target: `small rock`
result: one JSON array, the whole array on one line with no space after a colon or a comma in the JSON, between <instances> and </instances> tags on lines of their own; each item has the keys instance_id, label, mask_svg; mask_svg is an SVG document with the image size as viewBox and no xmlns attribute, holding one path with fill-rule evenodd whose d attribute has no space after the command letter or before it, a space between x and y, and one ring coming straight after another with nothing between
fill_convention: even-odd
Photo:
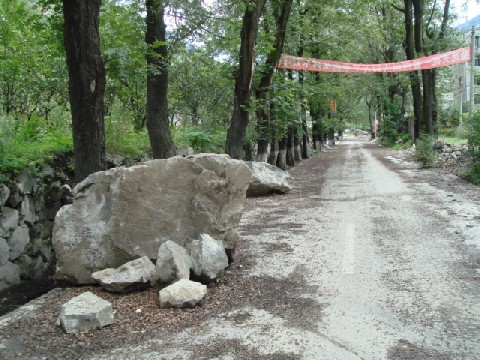
<instances>
[{"instance_id":1,"label":"small rock","mask_svg":"<svg viewBox=\"0 0 480 360\"><path fill-rule=\"evenodd\" d=\"M110 268L93 273L92 278L97 281L107 290L113 292L118 292L122 293L129 292L155 284L156 278L156 271L155 266L148 257L144 256L144 257L131 261L123 265L116 269Z\"/></svg>"},{"instance_id":2,"label":"small rock","mask_svg":"<svg viewBox=\"0 0 480 360\"><path fill-rule=\"evenodd\" d=\"M219 241L217 241L207 234L201 234L199 240L192 241L189 247L190 253L192 260L192 267L194 272L202 281L209 282L215 279L221 271L225 269L228 265L228 259L223 246Z\"/></svg>"},{"instance_id":3,"label":"small rock","mask_svg":"<svg viewBox=\"0 0 480 360\"><path fill-rule=\"evenodd\" d=\"M160 246L156 264L156 270L159 280L166 283L181 279L189 279L190 273L190 269L192 266L192 260L185 249L174 242L169 240Z\"/></svg>"},{"instance_id":4,"label":"small rock","mask_svg":"<svg viewBox=\"0 0 480 360\"><path fill-rule=\"evenodd\" d=\"M159 303L162 308L172 307L177 308L194 307L202 303L203 300L207 293L207 286L199 283L184 279L183 279L163 289L159 293Z\"/></svg>"},{"instance_id":5,"label":"small rock","mask_svg":"<svg viewBox=\"0 0 480 360\"><path fill-rule=\"evenodd\" d=\"M0 216L0 236L8 236L9 233L17 227L19 219L19 214L17 210L10 208L5 207L1 209Z\"/></svg>"},{"instance_id":6,"label":"small rock","mask_svg":"<svg viewBox=\"0 0 480 360\"><path fill-rule=\"evenodd\" d=\"M26 246L30 242L29 229L25 224L21 226L17 227L8 239L8 242L10 250L10 255L9 253L10 260L14 260L20 256L23 252Z\"/></svg>"},{"instance_id":7,"label":"small rock","mask_svg":"<svg viewBox=\"0 0 480 360\"><path fill-rule=\"evenodd\" d=\"M4 206L10 195L10 190L6 185L2 184L0 188L0 208Z\"/></svg>"},{"instance_id":8,"label":"small rock","mask_svg":"<svg viewBox=\"0 0 480 360\"><path fill-rule=\"evenodd\" d=\"M252 174L247 192L247 196L264 195L275 193L286 193L292 190L293 186L293 179L288 172L282 170L275 166L262 162L247 162L247 164L251 170Z\"/></svg>"},{"instance_id":9,"label":"small rock","mask_svg":"<svg viewBox=\"0 0 480 360\"><path fill-rule=\"evenodd\" d=\"M4 265L8 262L9 258L9 247L5 239L1 237L0 238L0 266Z\"/></svg>"},{"instance_id":10,"label":"small rock","mask_svg":"<svg viewBox=\"0 0 480 360\"><path fill-rule=\"evenodd\" d=\"M20 277L20 270L19 266L10 262L7 262L7 263L1 266L0 267L0 291L5 289L13 285L15 285L19 284L21 280Z\"/></svg>"},{"instance_id":11,"label":"small rock","mask_svg":"<svg viewBox=\"0 0 480 360\"><path fill-rule=\"evenodd\" d=\"M90 292L85 292L69 301L63 305L56 324L60 326L68 333L75 333L81 331L87 331L103 327L114 323L114 316L111 303L101 298Z\"/></svg>"}]
</instances>

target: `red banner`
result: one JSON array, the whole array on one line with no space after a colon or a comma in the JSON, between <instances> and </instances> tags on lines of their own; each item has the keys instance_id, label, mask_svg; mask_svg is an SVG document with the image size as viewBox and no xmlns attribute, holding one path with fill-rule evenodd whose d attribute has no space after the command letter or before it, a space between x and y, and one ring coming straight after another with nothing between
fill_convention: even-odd
<instances>
[{"instance_id":1,"label":"red banner","mask_svg":"<svg viewBox=\"0 0 480 360\"><path fill-rule=\"evenodd\" d=\"M471 47L464 47L456 50L417 59L395 63L369 64L348 63L310 58L295 57L288 55L282 55L277 68L283 69L302 70L321 72L346 72L361 73L384 72L403 72L420 70L436 68L456 64L468 62L471 60Z\"/></svg>"}]
</instances>

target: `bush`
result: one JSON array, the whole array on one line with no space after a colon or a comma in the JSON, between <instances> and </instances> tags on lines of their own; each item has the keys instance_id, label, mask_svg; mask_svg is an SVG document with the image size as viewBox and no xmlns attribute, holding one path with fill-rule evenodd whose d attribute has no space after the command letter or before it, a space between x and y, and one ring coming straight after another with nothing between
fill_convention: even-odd
<instances>
[{"instance_id":1,"label":"bush","mask_svg":"<svg viewBox=\"0 0 480 360\"><path fill-rule=\"evenodd\" d=\"M26 169L33 170L57 153L63 153L72 151L73 147L71 132L55 126L45 120L45 119L33 116L28 120L19 121L7 116L0 116L0 173L20 171Z\"/></svg>"},{"instance_id":2,"label":"bush","mask_svg":"<svg viewBox=\"0 0 480 360\"><path fill-rule=\"evenodd\" d=\"M462 177L466 180L472 183L477 185L480 184L480 159L477 157L476 159L463 175Z\"/></svg>"},{"instance_id":3,"label":"bush","mask_svg":"<svg viewBox=\"0 0 480 360\"><path fill-rule=\"evenodd\" d=\"M432 147L433 141L431 137L427 134L422 134L416 143L416 151L415 156L416 160L422 163L423 167L431 167L435 164L436 156L435 152Z\"/></svg>"},{"instance_id":4,"label":"bush","mask_svg":"<svg viewBox=\"0 0 480 360\"><path fill-rule=\"evenodd\" d=\"M173 135L175 143L178 149L182 149L190 147L197 153L223 153L226 139L226 129L221 126L213 127L208 130L203 129L201 126L185 126L174 130Z\"/></svg>"}]
</instances>

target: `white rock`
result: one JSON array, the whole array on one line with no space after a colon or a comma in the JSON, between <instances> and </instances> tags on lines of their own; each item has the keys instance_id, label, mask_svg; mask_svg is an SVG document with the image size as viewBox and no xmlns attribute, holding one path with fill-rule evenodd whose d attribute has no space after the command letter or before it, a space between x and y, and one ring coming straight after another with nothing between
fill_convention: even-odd
<instances>
[{"instance_id":1,"label":"white rock","mask_svg":"<svg viewBox=\"0 0 480 360\"><path fill-rule=\"evenodd\" d=\"M228 259L224 248L220 242L214 239L209 234L201 234L199 240L194 240L189 246L190 255L192 260L192 267L193 271L202 281L209 282L217 278L218 274L228 266Z\"/></svg>"},{"instance_id":2,"label":"white rock","mask_svg":"<svg viewBox=\"0 0 480 360\"><path fill-rule=\"evenodd\" d=\"M293 186L293 178L288 172L284 171L277 167L263 162L247 162L247 164L250 168L252 172L252 178L251 176L249 187L246 194L250 196L261 195L265 195L273 193L286 193L292 190Z\"/></svg>"},{"instance_id":3,"label":"white rock","mask_svg":"<svg viewBox=\"0 0 480 360\"><path fill-rule=\"evenodd\" d=\"M193 307L202 303L203 300L207 293L207 286L199 283L184 279L183 279L163 289L159 293L159 303L161 308L172 307L176 308Z\"/></svg>"},{"instance_id":4,"label":"white rock","mask_svg":"<svg viewBox=\"0 0 480 360\"><path fill-rule=\"evenodd\" d=\"M8 236L9 233L17 227L19 220L19 214L17 210L5 207L1 209L0 216L0 236Z\"/></svg>"},{"instance_id":5,"label":"white rock","mask_svg":"<svg viewBox=\"0 0 480 360\"><path fill-rule=\"evenodd\" d=\"M99 271L92 274L92 278L97 281L107 290L113 292L128 292L154 284L156 280L156 271L155 266L148 257L145 256L129 262L116 269L110 268Z\"/></svg>"},{"instance_id":6,"label":"white rock","mask_svg":"<svg viewBox=\"0 0 480 360\"><path fill-rule=\"evenodd\" d=\"M172 241L170 240L160 246L157 258L156 267L157 276L161 282L168 283L176 280L185 279L189 279L190 273L190 269L192 266L192 261L186 250Z\"/></svg>"},{"instance_id":7,"label":"white rock","mask_svg":"<svg viewBox=\"0 0 480 360\"><path fill-rule=\"evenodd\" d=\"M8 242L10 250L9 256L10 260L14 260L18 258L22 254L25 249L26 245L30 242L29 229L25 224L16 228L8 239Z\"/></svg>"},{"instance_id":8,"label":"white rock","mask_svg":"<svg viewBox=\"0 0 480 360\"><path fill-rule=\"evenodd\" d=\"M169 240L185 247L193 239L205 232L210 234L222 242L225 248L233 253L238 240L237 227L240 222L251 172L243 161L229 159L228 155L212 154L201 154L192 156L155 160L128 168L118 168L92 174L74 188L75 199L73 204L65 206L57 212L52 240L57 259L57 278L83 284L92 283L91 273L99 270L117 267L131 260L145 255L152 259L156 259L160 245Z\"/></svg>"},{"instance_id":9,"label":"white rock","mask_svg":"<svg viewBox=\"0 0 480 360\"><path fill-rule=\"evenodd\" d=\"M87 331L100 328L114 323L114 316L111 303L101 298L90 292L85 292L69 301L63 305L56 324L59 325L68 333L75 333L81 331Z\"/></svg>"}]
</instances>

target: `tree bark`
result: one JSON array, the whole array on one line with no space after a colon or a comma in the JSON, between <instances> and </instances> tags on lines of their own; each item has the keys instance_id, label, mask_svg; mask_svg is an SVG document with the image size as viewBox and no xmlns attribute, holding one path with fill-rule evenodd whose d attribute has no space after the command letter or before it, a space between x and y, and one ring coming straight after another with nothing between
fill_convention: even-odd
<instances>
[{"instance_id":1,"label":"tree bark","mask_svg":"<svg viewBox=\"0 0 480 360\"><path fill-rule=\"evenodd\" d=\"M69 76L69 95L72 117L72 124L75 166L75 182L80 182L92 173L106 169L105 148L104 107L105 73L100 51L99 22L100 0L85 1L81 0L63 0L64 28L64 41L66 53L66 59Z\"/></svg>"},{"instance_id":2,"label":"tree bark","mask_svg":"<svg viewBox=\"0 0 480 360\"><path fill-rule=\"evenodd\" d=\"M168 49L166 35L166 26L164 20L164 7L161 0L146 0L146 8L147 12L146 21L146 29L145 40L148 47L146 56L147 64L147 112L146 123L153 155L154 159L161 159L170 157L176 155L176 149L171 134L169 126L168 107Z\"/></svg>"},{"instance_id":3,"label":"tree bark","mask_svg":"<svg viewBox=\"0 0 480 360\"><path fill-rule=\"evenodd\" d=\"M286 164L291 167L295 166L295 158L294 151L295 153L294 144L294 130L293 126L289 126L288 130L287 131L287 145L286 160Z\"/></svg>"},{"instance_id":4,"label":"tree bark","mask_svg":"<svg viewBox=\"0 0 480 360\"><path fill-rule=\"evenodd\" d=\"M279 154L279 147L278 142L277 140L273 140L271 141L270 152L268 158L268 163L272 165L276 166L278 154Z\"/></svg>"},{"instance_id":5,"label":"tree bark","mask_svg":"<svg viewBox=\"0 0 480 360\"><path fill-rule=\"evenodd\" d=\"M301 138L297 128L294 128L294 158L295 162L300 162L302 159Z\"/></svg>"},{"instance_id":6,"label":"tree bark","mask_svg":"<svg viewBox=\"0 0 480 360\"><path fill-rule=\"evenodd\" d=\"M249 114L248 110L254 69L254 60L255 46L258 30L258 25L266 0L256 0L253 5L246 6L240 37L241 37L240 53L239 58L239 69L236 77L236 81L234 93L234 107L229 129L228 128L226 143L226 153L235 159L244 159L244 153L243 148L245 140L246 131L249 121Z\"/></svg>"},{"instance_id":7,"label":"tree bark","mask_svg":"<svg viewBox=\"0 0 480 360\"><path fill-rule=\"evenodd\" d=\"M419 74L416 70L409 73L413 101L414 117L414 140L418 139L420 135L420 125L422 121L423 113L422 106L423 108L422 97ZM407 60L413 60L415 57L415 51L414 30L412 18L413 14L412 9L412 0L404 0L404 5L405 7L404 12L405 34L406 34L405 41L405 51Z\"/></svg>"},{"instance_id":8,"label":"tree bark","mask_svg":"<svg viewBox=\"0 0 480 360\"><path fill-rule=\"evenodd\" d=\"M287 144L288 138L289 137L285 136L278 142L279 150L276 162L276 166L283 170L287 169L286 157L287 153Z\"/></svg>"},{"instance_id":9,"label":"tree bark","mask_svg":"<svg viewBox=\"0 0 480 360\"><path fill-rule=\"evenodd\" d=\"M273 48L267 56L263 72L261 74L260 82L256 91L256 97L260 104L256 111L257 121L257 129L259 136L259 141L257 161L263 161L263 159L267 157L265 144L267 143L270 130L269 112L268 111L269 107L267 103L268 96L271 90L274 68L277 65L283 50L285 39L287 25L293 0L284 0L279 11L277 11L276 20L276 25L275 42Z\"/></svg>"}]
</instances>

